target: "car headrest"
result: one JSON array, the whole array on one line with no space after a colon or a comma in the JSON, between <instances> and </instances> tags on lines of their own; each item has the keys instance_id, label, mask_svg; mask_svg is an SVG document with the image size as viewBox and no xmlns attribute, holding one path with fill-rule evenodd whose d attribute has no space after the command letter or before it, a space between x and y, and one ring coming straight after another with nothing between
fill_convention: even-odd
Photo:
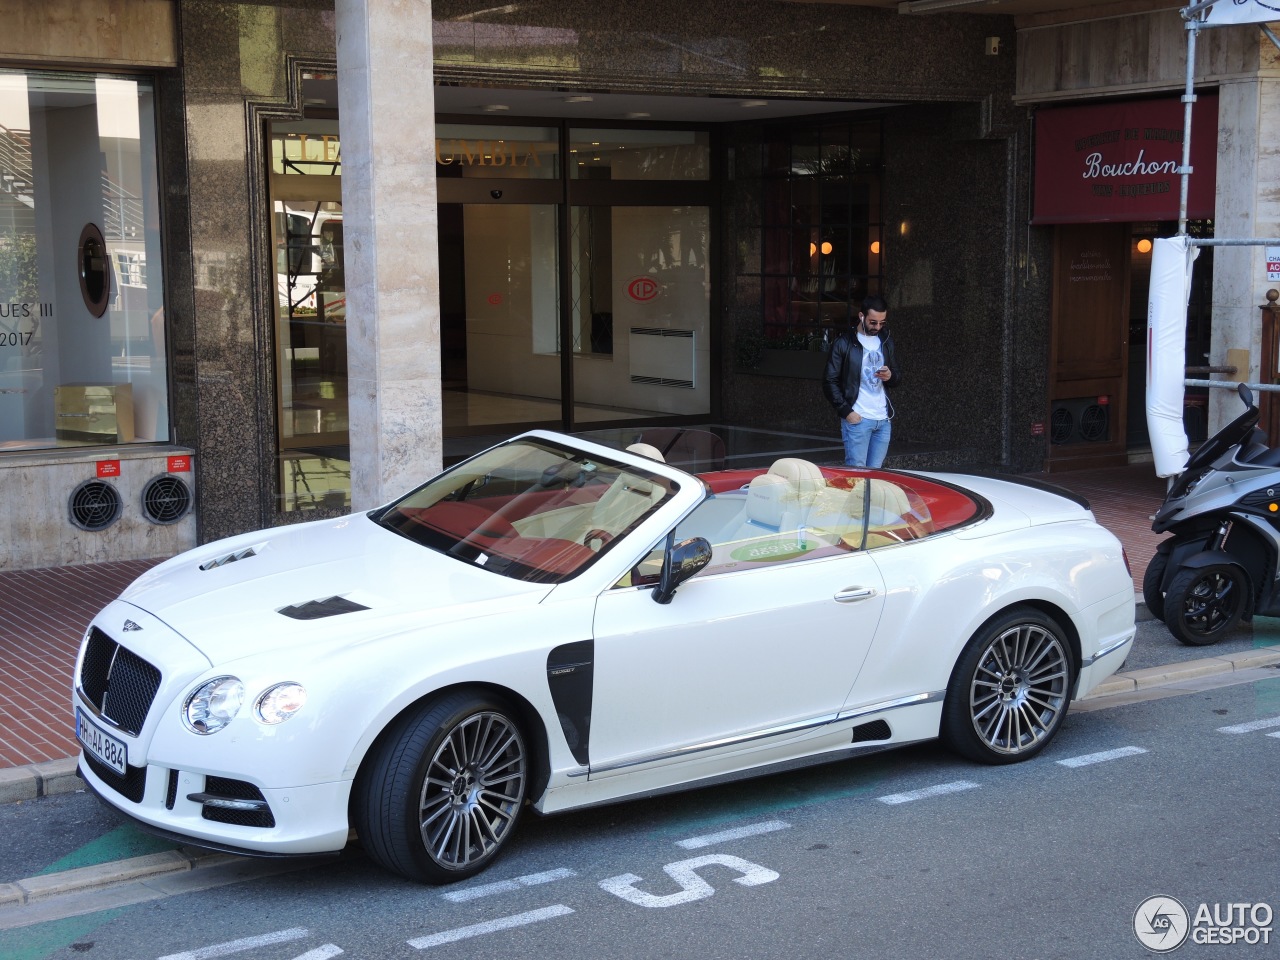
<instances>
[{"instance_id":1,"label":"car headrest","mask_svg":"<svg viewBox=\"0 0 1280 960\"><path fill-rule=\"evenodd\" d=\"M783 516L793 499L790 485L786 479L777 475L767 473L754 478L749 482L745 510L749 521L775 529L780 526Z\"/></svg>"},{"instance_id":2,"label":"car headrest","mask_svg":"<svg viewBox=\"0 0 1280 960\"><path fill-rule=\"evenodd\" d=\"M641 442L637 442L625 447L626 451L653 459L659 462L665 462L663 455L656 447L650 444Z\"/></svg>"}]
</instances>

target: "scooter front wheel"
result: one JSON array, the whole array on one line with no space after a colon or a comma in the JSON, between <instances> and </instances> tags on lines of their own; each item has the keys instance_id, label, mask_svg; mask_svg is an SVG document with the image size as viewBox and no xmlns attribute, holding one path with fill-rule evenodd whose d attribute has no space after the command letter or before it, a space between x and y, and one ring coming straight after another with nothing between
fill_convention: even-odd
<instances>
[{"instance_id":1,"label":"scooter front wheel","mask_svg":"<svg viewBox=\"0 0 1280 960\"><path fill-rule=\"evenodd\" d=\"M1227 563L1182 570L1173 577L1164 599L1165 622L1176 639L1187 645L1209 645L1215 643L1238 624L1246 611L1248 596L1248 579L1239 568Z\"/></svg>"},{"instance_id":2,"label":"scooter front wheel","mask_svg":"<svg viewBox=\"0 0 1280 960\"><path fill-rule=\"evenodd\" d=\"M1165 608L1165 596L1161 589L1168 561L1168 554L1156 552L1151 559L1144 574L1142 585L1143 598L1148 610L1153 617L1163 620Z\"/></svg>"}]
</instances>

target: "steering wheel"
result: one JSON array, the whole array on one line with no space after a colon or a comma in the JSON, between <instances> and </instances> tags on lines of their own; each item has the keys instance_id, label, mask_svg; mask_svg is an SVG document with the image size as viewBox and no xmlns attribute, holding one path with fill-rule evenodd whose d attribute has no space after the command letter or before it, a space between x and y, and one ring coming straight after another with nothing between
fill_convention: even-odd
<instances>
[{"instance_id":1,"label":"steering wheel","mask_svg":"<svg viewBox=\"0 0 1280 960\"><path fill-rule=\"evenodd\" d=\"M584 534L583 541L584 545L590 547L593 541L598 540L601 548L613 539L613 534L601 528L593 528Z\"/></svg>"}]
</instances>

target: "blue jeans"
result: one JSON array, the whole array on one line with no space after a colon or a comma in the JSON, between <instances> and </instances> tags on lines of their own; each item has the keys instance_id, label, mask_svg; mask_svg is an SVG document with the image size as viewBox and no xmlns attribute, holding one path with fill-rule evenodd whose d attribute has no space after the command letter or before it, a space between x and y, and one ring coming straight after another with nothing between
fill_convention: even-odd
<instances>
[{"instance_id":1,"label":"blue jeans","mask_svg":"<svg viewBox=\"0 0 1280 960\"><path fill-rule=\"evenodd\" d=\"M850 466L878 468L882 466L886 456L891 437L891 423L890 419L874 420L863 418L858 424L852 424L845 420L841 420L841 430L845 453L845 465Z\"/></svg>"}]
</instances>

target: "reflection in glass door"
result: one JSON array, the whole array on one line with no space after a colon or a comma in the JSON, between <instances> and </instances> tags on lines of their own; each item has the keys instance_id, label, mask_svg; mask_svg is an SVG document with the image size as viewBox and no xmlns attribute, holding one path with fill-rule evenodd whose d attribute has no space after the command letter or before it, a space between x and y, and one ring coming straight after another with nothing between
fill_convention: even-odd
<instances>
[{"instance_id":1,"label":"reflection in glass door","mask_svg":"<svg viewBox=\"0 0 1280 960\"><path fill-rule=\"evenodd\" d=\"M559 274L557 205L513 203L442 203L438 207L441 299L441 353L445 434L457 436L536 424L559 428L562 423L558 280Z\"/></svg>"},{"instance_id":2,"label":"reflection in glass door","mask_svg":"<svg viewBox=\"0 0 1280 960\"><path fill-rule=\"evenodd\" d=\"M576 206L571 208L570 254L571 294L570 322L573 339L573 425L585 425L611 420L709 414L710 410L710 322L709 207L703 206Z\"/></svg>"},{"instance_id":3,"label":"reflection in glass door","mask_svg":"<svg viewBox=\"0 0 1280 960\"><path fill-rule=\"evenodd\" d=\"M336 119L272 123L272 237L275 253L276 307L277 408L280 510L342 510L350 506L350 487L345 290L340 162Z\"/></svg>"}]
</instances>

